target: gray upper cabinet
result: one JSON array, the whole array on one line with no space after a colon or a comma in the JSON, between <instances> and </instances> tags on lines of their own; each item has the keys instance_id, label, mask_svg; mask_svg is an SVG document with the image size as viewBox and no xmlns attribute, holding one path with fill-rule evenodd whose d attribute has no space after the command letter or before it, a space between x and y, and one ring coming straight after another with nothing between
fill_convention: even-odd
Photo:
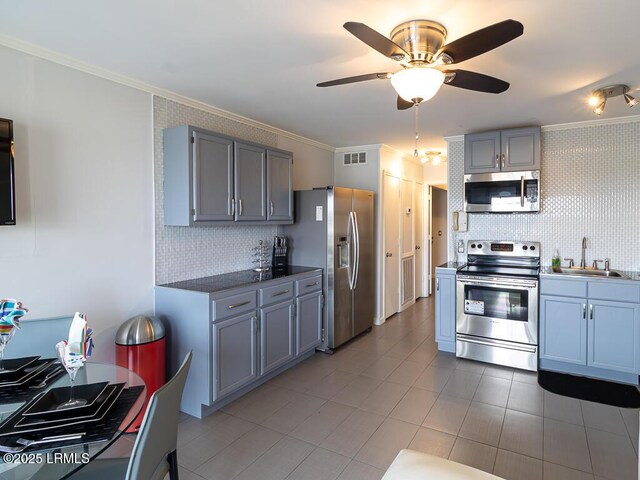
<instances>
[{"instance_id":1,"label":"gray upper cabinet","mask_svg":"<svg viewBox=\"0 0 640 480\"><path fill-rule=\"evenodd\" d=\"M501 132L501 150L502 158L501 167L502 171L540 170L540 128L522 128L515 129L505 130Z\"/></svg>"},{"instance_id":2,"label":"gray upper cabinet","mask_svg":"<svg viewBox=\"0 0 640 480\"><path fill-rule=\"evenodd\" d=\"M235 142L235 183L235 217L236 221L267 221L266 208L266 194L265 190L266 180L266 152L263 147Z\"/></svg>"},{"instance_id":3,"label":"gray upper cabinet","mask_svg":"<svg viewBox=\"0 0 640 480\"><path fill-rule=\"evenodd\" d=\"M164 224L177 226L227 225L240 223L256 225L293 223L292 160L292 153L253 144L188 125L164 129L164 163Z\"/></svg>"},{"instance_id":4,"label":"gray upper cabinet","mask_svg":"<svg viewBox=\"0 0 640 480\"><path fill-rule=\"evenodd\" d=\"M465 174L506 172L507 171L540 170L540 127L534 127L522 128L465 135L464 155L465 169Z\"/></svg>"},{"instance_id":5,"label":"gray upper cabinet","mask_svg":"<svg viewBox=\"0 0 640 480\"><path fill-rule=\"evenodd\" d=\"M289 154L272 150L267 150L267 219L281 221L293 221L293 199L292 176L292 156Z\"/></svg>"},{"instance_id":6,"label":"gray upper cabinet","mask_svg":"<svg viewBox=\"0 0 640 480\"><path fill-rule=\"evenodd\" d=\"M500 140L500 131L488 132L475 134L465 135L464 142L464 150L465 174L480 173L488 173L500 171L500 163L499 165L501 143Z\"/></svg>"},{"instance_id":7,"label":"gray upper cabinet","mask_svg":"<svg viewBox=\"0 0 640 480\"><path fill-rule=\"evenodd\" d=\"M214 136L202 133L195 132L193 136L194 141L193 146L194 169L193 196L194 213L193 218L194 222L211 221L233 221L233 191L234 187L233 178L234 173L233 150L233 142L229 139Z\"/></svg>"}]
</instances>

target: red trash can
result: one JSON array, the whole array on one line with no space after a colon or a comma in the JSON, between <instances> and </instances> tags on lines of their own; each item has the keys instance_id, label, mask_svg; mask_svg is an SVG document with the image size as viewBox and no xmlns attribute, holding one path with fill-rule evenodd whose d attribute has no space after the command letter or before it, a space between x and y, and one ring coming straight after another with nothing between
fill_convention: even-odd
<instances>
[{"instance_id":1,"label":"red trash can","mask_svg":"<svg viewBox=\"0 0 640 480\"><path fill-rule=\"evenodd\" d=\"M123 323L116 333L116 364L134 371L143 379L146 385L146 400L142 410L127 432L131 433L138 432L151 395L165 383L166 359L166 351L165 328L161 321L154 317L140 315L132 318Z\"/></svg>"}]
</instances>

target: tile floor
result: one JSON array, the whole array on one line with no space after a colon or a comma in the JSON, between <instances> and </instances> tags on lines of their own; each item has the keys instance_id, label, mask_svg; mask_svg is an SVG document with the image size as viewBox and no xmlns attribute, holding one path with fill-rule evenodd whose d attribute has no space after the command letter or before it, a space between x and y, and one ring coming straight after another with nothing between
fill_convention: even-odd
<instances>
[{"instance_id":1,"label":"tile floor","mask_svg":"<svg viewBox=\"0 0 640 480\"><path fill-rule=\"evenodd\" d=\"M179 460L182 480L280 479L365 480L379 479L400 449L408 447L467 464L511 480L631 480L637 476L638 411L615 408L554 395L538 387L535 374L463 360L438 352L434 339L434 316L432 300L421 300L414 306L347 345L332 356L319 353L201 421L184 415L179 426Z\"/></svg>"}]
</instances>

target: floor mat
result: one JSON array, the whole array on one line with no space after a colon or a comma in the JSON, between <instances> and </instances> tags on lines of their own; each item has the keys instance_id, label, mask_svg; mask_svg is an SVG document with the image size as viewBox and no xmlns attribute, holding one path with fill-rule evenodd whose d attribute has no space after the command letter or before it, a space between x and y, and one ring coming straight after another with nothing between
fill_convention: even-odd
<instances>
[{"instance_id":1,"label":"floor mat","mask_svg":"<svg viewBox=\"0 0 640 480\"><path fill-rule=\"evenodd\" d=\"M600 403L618 407L629 408L640 408L640 393L635 386L622 384L583 377L540 370L538 373L538 383L544 389L553 393L578 399Z\"/></svg>"}]
</instances>

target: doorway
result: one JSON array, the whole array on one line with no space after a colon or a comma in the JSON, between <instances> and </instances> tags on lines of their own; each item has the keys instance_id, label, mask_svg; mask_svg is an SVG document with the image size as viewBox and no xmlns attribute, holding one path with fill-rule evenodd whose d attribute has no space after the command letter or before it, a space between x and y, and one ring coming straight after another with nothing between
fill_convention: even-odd
<instances>
[{"instance_id":1,"label":"doorway","mask_svg":"<svg viewBox=\"0 0 640 480\"><path fill-rule=\"evenodd\" d=\"M435 279L435 268L448 261L448 236L447 225L448 215L447 194L446 185L431 186L431 220L432 230L431 268L432 290Z\"/></svg>"}]
</instances>

